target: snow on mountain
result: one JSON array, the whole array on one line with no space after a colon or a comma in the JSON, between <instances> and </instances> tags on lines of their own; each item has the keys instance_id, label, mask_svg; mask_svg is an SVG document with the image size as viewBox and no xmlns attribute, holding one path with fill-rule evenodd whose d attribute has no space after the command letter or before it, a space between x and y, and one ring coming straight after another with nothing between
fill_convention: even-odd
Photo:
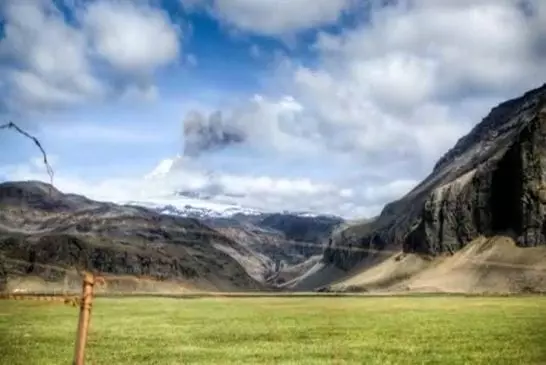
<instances>
[{"instance_id":1,"label":"snow on mountain","mask_svg":"<svg viewBox=\"0 0 546 365\"><path fill-rule=\"evenodd\" d=\"M217 176L214 171L205 171L193 160L179 154L173 158L164 159L148 174L143 178L150 185L148 189L151 194L143 194L138 198L134 198L128 201L117 201L121 204L143 206L154 210L160 213L196 218L228 218L238 215L250 216L264 214L279 214L311 218L328 216L305 211L272 210L265 208L251 208L238 204L237 201L245 200L245 192L235 192L227 191L220 186L216 180Z\"/></svg>"},{"instance_id":2,"label":"snow on mountain","mask_svg":"<svg viewBox=\"0 0 546 365\"><path fill-rule=\"evenodd\" d=\"M152 201L131 201L125 202L122 204L141 206L152 209L160 213L195 218L228 218L237 214L250 215L258 215L263 213L256 210L235 205L224 204L196 199L175 197L167 198L157 198Z\"/></svg>"},{"instance_id":3,"label":"snow on mountain","mask_svg":"<svg viewBox=\"0 0 546 365\"><path fill-rule=\"evenodd\" d=\"M120 204L136 206L140 206L151 209L159 213L194 218L229 218L236 215L255 216L265 214L272 214L272 212L268 212L236 205L224 204L200 199L184 198L177 196L175 197L154 198L153 200L133 201L128 201L120 202ZM306 212L299 212L283 211L276 213L280 214L310 218L327 217L331 217L328 215L323 215Z\"/></svg>"},{"instance_id":4,"label":"snow on mountain","mask_svg":"<svg viewBox=\"0 0 546 365\"><path fill-rule=\"evenodd\" d=\"M165 159L160 162L153 170L144 177L147 180L163 177L167 175L172 169L175 162L181 158L177 154L176 158L170 159Z\"/></svg>"}]
</instances>

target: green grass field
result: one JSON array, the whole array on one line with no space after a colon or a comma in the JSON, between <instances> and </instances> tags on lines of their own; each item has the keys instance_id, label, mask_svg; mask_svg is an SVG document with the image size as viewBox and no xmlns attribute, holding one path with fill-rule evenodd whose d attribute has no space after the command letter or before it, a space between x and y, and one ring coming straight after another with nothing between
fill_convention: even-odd
<instances>
[{"instance_id":1,"label":"green grass field","mask_svg":"<svg viewBox=\"0 0 546 365\"><path fill-rule=\"evenodd\" d=\"M383 364L546 364L546 297L389 297L331 298L321 297L299 298L231 298L171 299L140 298L130 299L97 299L93 309L87 353L87 364ZM59 304L39 302L1 300L0 305L0 363L9 365L71 364L78 309Z\"/></svg>"}]
</instances>

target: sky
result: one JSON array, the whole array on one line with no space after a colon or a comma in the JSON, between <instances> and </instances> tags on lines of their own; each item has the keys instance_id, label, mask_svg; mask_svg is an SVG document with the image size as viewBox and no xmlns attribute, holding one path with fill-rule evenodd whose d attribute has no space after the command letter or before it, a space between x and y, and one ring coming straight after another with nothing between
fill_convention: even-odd
<instances>
[{"instance_id":1,"label":"sky","mask_svg":"<svg viewBox=\"0 0 546 365\"><path fill-rule=\"evenodd\" d=\"M214 201L269 211L304 211L360 218L378 215L385 203L401 197L431 172L434 163L497 104L546 83L546 1L539 0L91 0L1 0L0 11L0 125L11 120L38 138L45 148L54 171L54 185L63 192L79 193L98 200L116 201L165 199L177 192L193 192ZM13 131L0 130L0 180L49 180L37 147Z\"/></svg>"}]
</instances>

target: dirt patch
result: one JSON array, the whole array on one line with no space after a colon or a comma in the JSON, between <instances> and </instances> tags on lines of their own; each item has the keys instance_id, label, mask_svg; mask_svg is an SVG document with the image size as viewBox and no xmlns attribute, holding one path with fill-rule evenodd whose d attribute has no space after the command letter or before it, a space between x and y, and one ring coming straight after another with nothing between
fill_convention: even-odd
<instances>
[{"instance_id":1,"label":"dirt patch","mask_svg":"<svg viewBox=\"0 0 546 365\"><path fill-rule=\"evenodd\" d=\"M482 237L475 240L460 251L453 255L437 257L432 260L416 254L408 254L396 253L386 260L349 277L333 285L331 289L343 291L349 289L353 291L357 288L363 291L390 291L472 293L529 293L546 292L546 247L519 248L511 238L503 236L489 238Z\"/></svg>"},{"instance_id":2,"label":"dirt patch","mask_svg":"<svg viewBox=\"0 0 546 365\"><path fill-rule=\"evenodd\" d=\"M94 288L95 293L109 294L124 293L163 293L182 294L195 291L195 285L189 282L171 281L160 281L144 277L105 275L104 282ZM82 286L82 276L76 273L70 275L66 275L64 279L59 281L47 281L38 276L8 277L6 288L6 292L23 294L28 293L48 293L52 294L75 293L80 293Z\"/></svg>"}]
</instances>

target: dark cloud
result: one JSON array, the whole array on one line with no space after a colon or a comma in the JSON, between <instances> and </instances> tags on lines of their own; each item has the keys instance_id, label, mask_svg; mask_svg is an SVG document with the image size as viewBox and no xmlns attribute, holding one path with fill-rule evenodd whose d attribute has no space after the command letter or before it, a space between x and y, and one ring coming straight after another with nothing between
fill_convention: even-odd
<instances>
[{"instance_id":1,"label":"dark cloud","mask_svg":"<svg viewBox=\"0 0 546 365\"><path fill-rule=\"evenodd\" d=\"M230 145L243 143L246 139L246 134L241 130L228 123L222 116L220 111L215 112L207 117L198 112L193 111L189 113L184 121L184 156L191 157L195 157L205 153L210 152L224 148Z\"/></svg>"}]
</instances>

